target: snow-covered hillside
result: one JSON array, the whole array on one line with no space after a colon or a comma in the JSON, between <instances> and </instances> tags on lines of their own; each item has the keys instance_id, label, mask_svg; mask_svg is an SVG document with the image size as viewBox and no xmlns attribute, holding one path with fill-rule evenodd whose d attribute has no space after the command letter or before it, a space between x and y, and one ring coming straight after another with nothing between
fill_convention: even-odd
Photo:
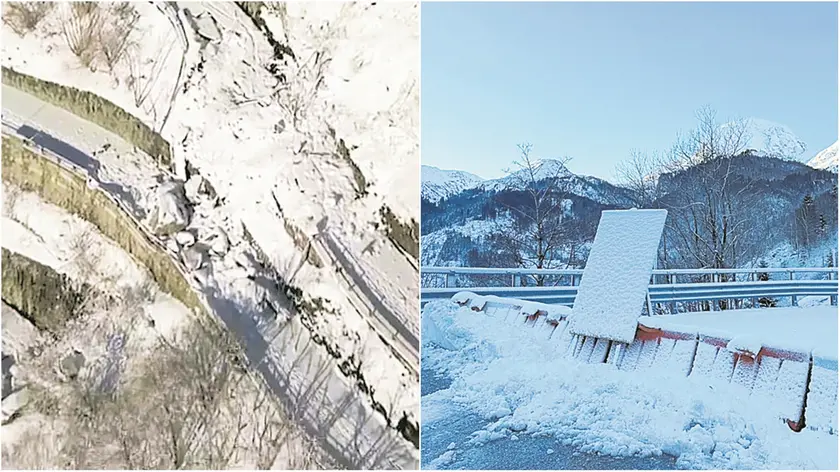
<instances>
[{"instance_id":1,"label":"snow-covered hillside","mask_svg":"<svg viewBox=\"0 0 840 472\"><path fill-rule=\"evenodd\" d=\"M426 265L468 265L467 256L470 252L485 255L496 253L487 241L487 235L495 233L494 220L508 212L505 202L515 201L516 196L511 176L499 179L486 181L482 184L483 192L471 192L456 198L450 196L444 204L423 210L422 263ZM818 203L811 211L818 222L822 218L830 227L836 210L831 209L831 196L827 194L836 182L828 172L815 170L798 160L776 158L750 154L737 157L733 169L737 174L754 182L763 193L750 215L750 227L761 234L762 243L769 248L784 243L795 244L787 232L754 229L760 227L790 224L791 218L798 210L807 194ZM561 176L561 187L569 192L569 197L573 202L570 223L579 227L585 240L593 235L601 210L613 208L630 208L634 206L630 191L594 177L580 176L558 167L558 161L546 161L553 167L540 171L540 175L549 175L556 172ZM656 180L663 199L677 192L684 192L689 184L699 177L688 168L684 172L663 175ZM814 244L830 243L824 233L808 235L808 248L801 246L802 250L812 250L816 258L824 258L827 252ZM787 261L775 261L782 266L799 266L803 264L801 253ZM488 258L472 258L473 263L493 264ZM755 256L769 258L769 254L760 253ZM830 148L820 155L830 154Z\"/></svg>"},{"instance_id":2,"label":"snow-covered hillside","mask_svg":"<svg viewBox=\"0 0 840 472\"><path fill-rule=\"evenodd\" d=\"M466 190L481 186L488 191L495 192L518 188L522 180L531 180L526 176L527 170L518 170L501 178L486 180L464 171L452 170L442 170L438 168L424 165L421 172L422 182L422 198L436 203L458 194ZM564 180L562 188L574 195L590 199L601 204L622 206L630 203L628 195L624 190L596 177L574 174L560 160L552 159L543 159L539 163L534 176L538 180L556 176Z\"/></svg>"},{"instance_id":3,"label":"snow-covered hillside","mask_svg":"<svg viewBox=\"0 0 840 472\"><path fill-rule=\"evenodd\" d=\"M838 148L838 141L834 141L836 142L819 153L806 163L810 166L817 169L823 169L838 173L838 158L837 154Z\"/></svg>"},{"instance_id":4,"label":"snow-covered hillside","mask_svg":"<svg viewBox=\"0 0 840 472\"><path fill-rule=\"evenodd\" d=\"M421 165L421 197L429 201L437 202L450 196L455 195L465 190L477 187L485 181L482 178L468 172L456 170L444 170L433 166Z\"/></svg>"},{"instance_id":5,"label":"snow-covered hillside","mask_svg":"<svg viewBox=\"0 0 840 472\"><path fill-rule=\"evenodd\" d=\"M409 468L416 466L416 451L374 411L373 398L394 414L393 428L405 411L411 423L417 413L416 374L393 354L385 333L371 327L371 311L361 306L338 266L352 264L376 297L393 312L395 320L410 332L420 331L416 310L419 295L417 270L384 230L383 209L388 208L403 225L417 218L419 141L419 4L297 3L267 5L253 18L234 3L131 3L140 17L130 39L133 54L113 67L83 67L62 38L62 21L69 11L59 4L47 13L35 29L21 36L3 25L3 65L19 72L89 92L109 100L156 130L172 145L173 159L180 176L190 173L184 189L195 205L187 229L198 235L221 232L238 255L259 252L274 276L300 288L306 298L324 300L324 310L342 314L311 328L327 348L307 348L307 357L333 362L319 382L331 401L346 393L365 422L356 433L360 466L378 461ZM152 179L153 159L143 154L144 166L136 166L122 152L96 157L96 163L113 171L108 180L135 200L140 215L155 209L149 204L157 194L159 216L168 217L176 210L157 185L145 185ZM28 126L41 129L88 154L120 139L93 137L85 126L57 137L63 122L49 106L19 113ZM246 273L223 280L224 259L201 263L201 282L211 291L257 311L261 300L236 292ZM340 361L355 363L369 386L369 396L357 395L359 388ZM375 437L403 443L391 445L388 458L375 456L367 447L385 447ZM291 363L294 352L277 346L271 363ZM350 435L349 414L332 425ZM325 349L334 348L344 358L336 360ZM181 226L181 218L157 218ZM315 252L321 263L305 263ZM335 246L347 264L336 262ZM308 374L297 370L297 378L315 374L314 366ZM325 441L339 441L332 429Z\"/></svg>"},{"instance_id":6,"label":"snow-covered hillside","mask_svg":"<svg viewBox=\"0 0 840 472\"><path fill-rule=\"evenodd\" d=\"M534 163L534 174L533 179L537 181L548 178L557 177L563 178L573 176L573 175L561 160L554 159L542 159ZM486 185L489 189L498 190L517 185L518 182L529 181L532 177L529 175L530 169L521 169L517 170L511 169L513 172L506 176L488 181Z\"/></svg>"}]
</instances>

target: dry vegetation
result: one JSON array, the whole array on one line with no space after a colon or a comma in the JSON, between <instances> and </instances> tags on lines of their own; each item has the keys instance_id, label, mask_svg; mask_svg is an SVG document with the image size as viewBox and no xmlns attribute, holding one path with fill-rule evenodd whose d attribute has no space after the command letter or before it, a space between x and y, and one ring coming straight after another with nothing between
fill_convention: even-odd
<instances>
[{"instance_id":1,"label":"dry vegetation","mask_svg":"<svg viewBox=\"0 0 840 472\"><path fill-rule=\"evenodd\" d=\"M102 63L112 72L116 65L126 57L133 46L130 38L140 16L130 3L124 2L105 3L89 2L73 2L62 6L62 33L66 43L82 65L92 70L96 70L98 64Z\"/></svg>"},{"instance_id":2,"label":"dry vegetation","mask_svg":"<svg viewBox=\"0 0 840 472\"><path fill-rule=\"evenodd\" d=\"M320 448L307 437L264 385L255 381L243 366L238 344L225 329L204 318L188 318L178 333L164 337L143 321L149 301L155 300L158 290L149 277L129 286L118 286L113 278L102 275L108 263L92 228L69 236L67 257L77 276L74 285L85 289L71 317L69 311L56 312L49 330L53 336L17 362L25 397L24 407L10 424L4 424L3 463L9 468L136 469L319 468ZM82 349L85 360L79 372L70 374L63 367L75 349ZM4 291L12 286L37 286L44 278L20 282L4 275ZM27 313L45 315L51 304L40 302L27 305Z\"/></svg>"},{"instance_id":3,"label":"dry vegetation","mask_svg":"<svg viewBox=\"0 0 840 472\"><path fill-rule=\"evenodd\" d=\"M55 6L55 2L4 2L3 22L11 28L18 35L23 36L28 33L34 31L40 22L50 11Z\"/></svg>"},{"instance_id":4,"label":"dry vegetation","mask_svg":"<svg viewBox=\"0 0 840 472\"><path fill-rule=\"evenodd\" d=\"M17 212L16 207L20 197L21 192L19 187L12 185L3 185L3 196L2 209L3 215L13 220L17 220Z\"/></svg>"},{"instance_id":5,"label":"dry vegetation","mask_svg":"<svg viewBox=\"0 0 840 472\"><path fill-rule=\"evenodd\" d=\"M193 321L174 342L157 341L151 351L139 356L131 356L114 381L113 358L88 363L77 378L70 380L64 379L52 369L65 351L50 349L23 368L38 373L31 383L27 412L43 418L42 428L30 428L10 446L4 444L3 462L12 468L135 469L222 469L236 467L307 469L317 467L317 446L308 441L262 386L254 383L230 353L235 351L235 343L226 332L211 325ZM126 352L134 349L130 336L126 335Z\"/></svg>"}]
</instances>

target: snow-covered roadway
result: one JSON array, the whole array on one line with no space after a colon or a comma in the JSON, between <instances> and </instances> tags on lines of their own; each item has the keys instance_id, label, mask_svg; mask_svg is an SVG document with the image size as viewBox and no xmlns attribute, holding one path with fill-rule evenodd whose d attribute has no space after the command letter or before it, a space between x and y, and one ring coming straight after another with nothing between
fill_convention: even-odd
<instances>
[{"instance_id":1,"label":"snow-covered roadway","mask_svg":"<svg viewBox=\"0 0 840 472\"><path fill-rule=\"evenodd\" d=\"M368 400L349 379L340 376L334 359L312 341L298 319L292 317L290 307L281 305L281 319L290 318L286 324L266 322L253 294L255 287L230 260L234 256L212 263L211 274L200 287L216 315L242 339L250 362L262 376L268 386L296 417L309 434L319 439L326 452L341 466L351 468L416 468L419 452L386 423L371 407ZM140 218L145 214L147 189L155 187L155 177L159 172L148 158L114 135L65 111L44 103L28 94L3 86L3 131L7 132L14 128L21 137L34 137L34 142L81 168L102 188L136 211L133 217ZM100 151L103 141L111 145L106 151Z\"/></svg>"}]
</instances>

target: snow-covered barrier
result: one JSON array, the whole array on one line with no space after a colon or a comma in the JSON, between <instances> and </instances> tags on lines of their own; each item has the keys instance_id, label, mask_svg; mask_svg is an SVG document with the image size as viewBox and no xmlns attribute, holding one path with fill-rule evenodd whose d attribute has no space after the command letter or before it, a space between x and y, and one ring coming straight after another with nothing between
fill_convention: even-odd
<instances>
[{"instance_id":1,"label":"snow-covered barrier","mask_svg":"<svg viewBox=\"0 0 840 472\"><path fill-rule=\"evenodd\" d=\"M569 307L460 292L451 298L453 302L497 321L506 329L530 329L538 336L556 343L558 353L563 357L586 363L608 363L623 371L670 373L670 378L689 377L714 384L729 384L743 389L747 395L770 406L769 413L785 421L792 431L801 431L804 427L833 434L837 432L837 402L838 362L829 354L822 356L781 346L763 345L752 337L728 338L717 333L705 335L700 328L663 328L644 325L650 317L644 317L638 325L633 342L628 344L596 337L573 334L568 328L568 322L574 315Z\"/></svg>"},{"instance_id":2,"label":"snow-covered barrier","mask_svg":"<svg viewBox=\"0 0 840 472\"><path fill-rule=\"evenodd\" d=\"M838 360L814 355L812 361L811 375L808 385L807 406L805 410L805 422L809 429L824 431L833 434L837 434L838 404L837 392L838 386Z\"/></svg>"}]
</instances>

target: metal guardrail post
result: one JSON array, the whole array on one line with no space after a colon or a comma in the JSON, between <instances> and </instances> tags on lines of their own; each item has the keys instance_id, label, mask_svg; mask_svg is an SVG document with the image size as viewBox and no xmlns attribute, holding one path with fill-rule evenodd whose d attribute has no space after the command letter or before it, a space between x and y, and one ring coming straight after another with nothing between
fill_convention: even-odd
<instances>
[{"instance_id":1,"label":"metal guardrail post","mask_svg":"<svg viewBox=\"0 0 840 472\"><path fill-rule=\"evenodd\" d=\"M444 288L450 288L449 279L450 274L449 273L445 273L447 274L444 274Z\"/></svg>"}]
</instances>

